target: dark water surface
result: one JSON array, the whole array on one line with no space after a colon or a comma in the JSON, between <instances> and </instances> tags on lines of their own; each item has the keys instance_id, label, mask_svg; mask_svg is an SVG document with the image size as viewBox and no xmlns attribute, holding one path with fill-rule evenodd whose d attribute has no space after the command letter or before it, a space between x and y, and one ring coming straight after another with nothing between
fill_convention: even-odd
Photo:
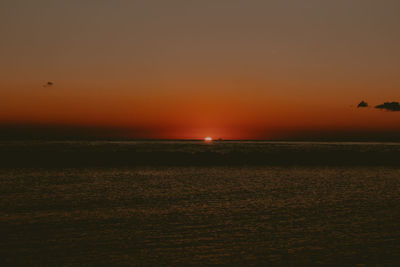
<instances>
[{"instance_id":1,"label":"dark water surface","mask_svg":"<svg viewBox=\"0 0 400 267\"><path fill-rule=\"evenodd\" d=\"M236 142L207 145L199 142L94 142L86 143L44 142L26 143L0 143L2 157L10 153L0 169L0 252L1 266L100 266L153 265L207 265L211 264L258 265L353 265L357 264L391 266L400 265L400 169L397 163L400 148L399 144L355 143L290 143ZM274 162L267 157L292 153L309 157L304 161L285 163L284 158ZM354 155L367 155L351 164L336 157L344 152ZM145 160L132 162L124 158L130 155L146 155ZM393 160L389 163L379 160L371 164L360 159L373 160L376 155ZM96 159L73 158L72 155L95 155L95 150L99 153ZM336 163L310 160L319 158L322 152ZM51 153L68 162L56 160L45 163ZM183 154L190 158L186 163L176 162ZM27 161L36 154L37 168ZM205 155L215 155L216 162L205 159ZM23 159L18 163L9 159L19 155ZM261 158L254 165L250 160L256 155ZM110 155L123 160L120 166ZM161 159L160 163L151 162L151 155L156 159Z\"/></svg>"},{"instance_id":2,"label":"dark water surface","mask_svg":"<svg viewBox=\"0 0 400 267\"><path fill-rule=\"evenodd\" d=\"M208 143L200 141L157 141L123 142L43 142L39 141L21 142L0 142L0 167L43 167L47 168L62 167L127 167L148 165L155 166L200 166L221 165L225 166L252 165L291 166L289 165L314 166L400 166L400 143L362 143L294 142L232 141L225 141Z\"/></svg>"}]
</instances>

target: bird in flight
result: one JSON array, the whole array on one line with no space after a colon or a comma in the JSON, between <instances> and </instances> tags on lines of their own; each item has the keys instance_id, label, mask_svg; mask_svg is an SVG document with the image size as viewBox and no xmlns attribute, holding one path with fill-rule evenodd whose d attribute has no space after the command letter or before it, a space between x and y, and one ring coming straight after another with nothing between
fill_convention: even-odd
<instances>
[{"instance_id":1,"label":"bird in flight","mask_svg":"<svg viewBox=\"0 0 400 267\"><path fill-rule=\"evenodd\" d=\"M44 87L50 87L54 85L54 83L49 81L48 83L47 81L47 83L42 86Z\"/></svg>"}]
</instances>

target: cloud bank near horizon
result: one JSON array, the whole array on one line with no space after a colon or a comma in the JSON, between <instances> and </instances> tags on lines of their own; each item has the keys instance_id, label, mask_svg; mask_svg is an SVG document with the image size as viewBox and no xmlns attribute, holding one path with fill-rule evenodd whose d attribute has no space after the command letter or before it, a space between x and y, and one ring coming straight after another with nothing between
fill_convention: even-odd
<instances>
[{"instance_id":1,"label":"cloud bank near horizon","mask_svg":"<svg viewBox=\"0 0 400 267\"><path fill-rule=\"evenodd\" d=\"M375 106L376 109L380 109L394 112L396 111L400 111L400 106L399 102L383 102L385 103Z\"/></svg>"}]
</instances>

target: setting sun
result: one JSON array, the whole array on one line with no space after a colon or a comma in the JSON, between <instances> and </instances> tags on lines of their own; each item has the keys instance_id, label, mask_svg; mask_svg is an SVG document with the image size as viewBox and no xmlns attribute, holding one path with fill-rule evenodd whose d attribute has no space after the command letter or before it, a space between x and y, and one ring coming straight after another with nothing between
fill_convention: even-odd
<instances>
[{"instance_id":1,"label":"setting sun","mask_svg":"<svg viewBox=\"0 0 400 267\"><path fill-rule=\"evenodd\" d=\"M211 142L213 139L210 137L206 137L205 136L204 141L209 142Z\"/></svg>"}]
</instances>

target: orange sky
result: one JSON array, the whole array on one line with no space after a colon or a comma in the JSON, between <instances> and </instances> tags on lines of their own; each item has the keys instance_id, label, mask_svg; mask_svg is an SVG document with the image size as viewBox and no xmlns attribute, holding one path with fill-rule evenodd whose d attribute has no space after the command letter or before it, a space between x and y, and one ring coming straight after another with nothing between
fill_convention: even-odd
<instances>
[{"instance_id":1,"label":"orange sky","mask_svg":"<svg viewBox=\"0 0 400 267\"><path fill-rule=\"evenodd\" d=\"M228 139L273 139L288 138L349 136L362 138L381 132L400 137L400 113L377 110L372 107L387 101L399 101L400 75L400 38L398 31L400 24L400 5L398 1L322 1L221 1L197 1L144 1L140 3L129 1L70 1L63 3L48 1L5 1L0 8L0 33L2 37L0 69L0 123L6 127L10 125L46 125L94 128L125 129L122 133L116 130L114 135L135 138L202 138L206 136ZM355 108L362 99L372 106L364 109ZM54 82L54 86L42 87L48 81Z\"/></svg>"}]
</instances>

